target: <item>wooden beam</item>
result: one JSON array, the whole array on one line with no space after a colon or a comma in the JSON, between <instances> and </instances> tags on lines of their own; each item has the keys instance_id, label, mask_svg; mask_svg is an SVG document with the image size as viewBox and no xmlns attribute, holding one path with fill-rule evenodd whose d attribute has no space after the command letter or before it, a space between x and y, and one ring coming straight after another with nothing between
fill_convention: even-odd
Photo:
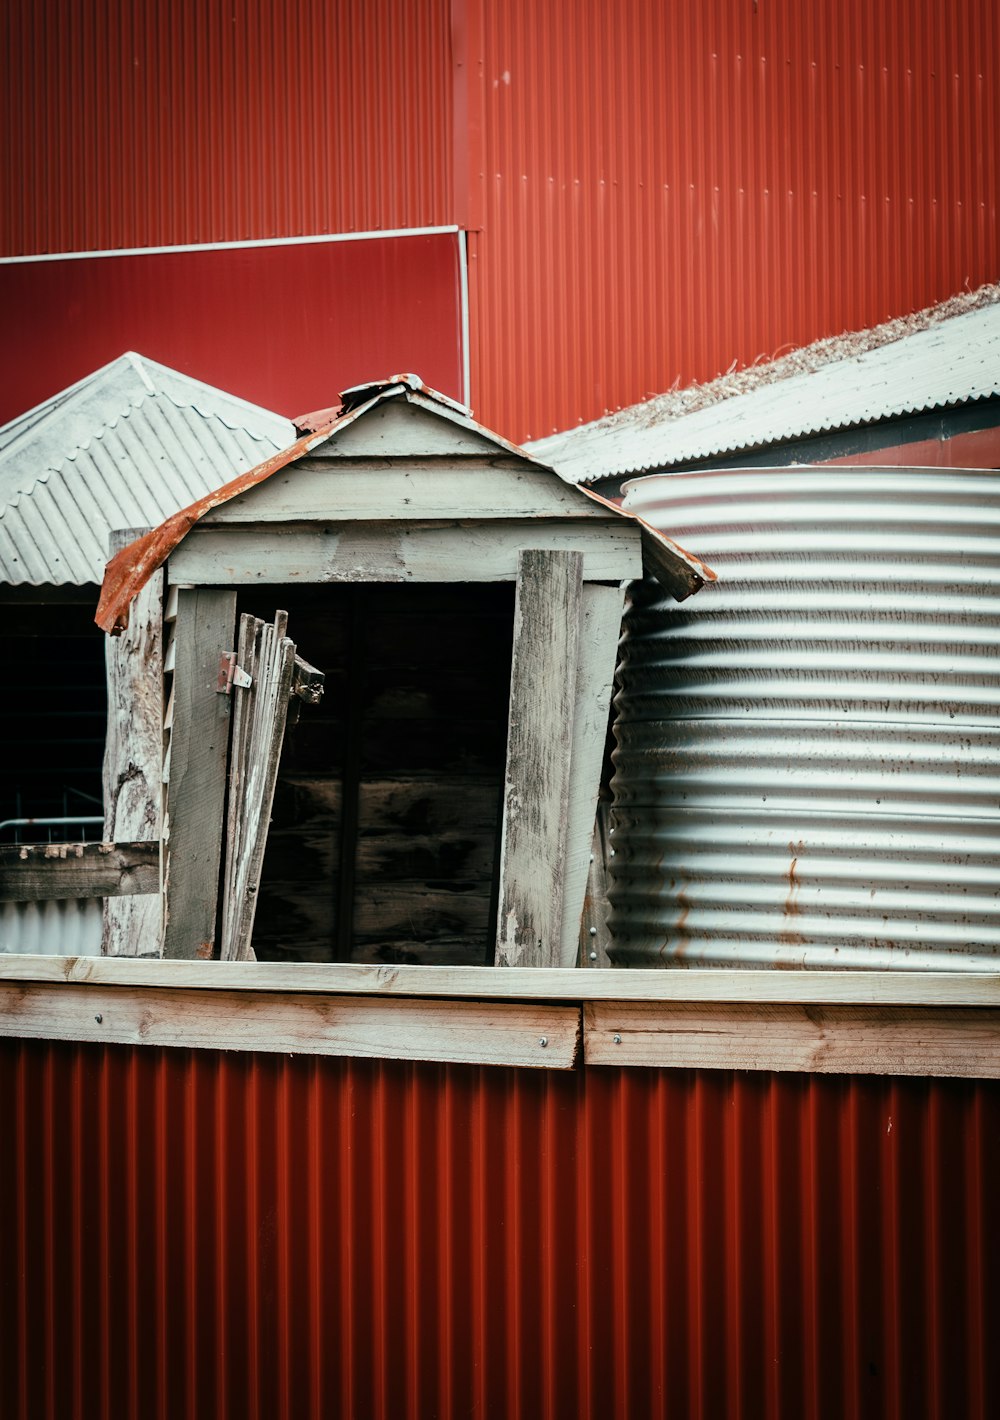
<instances>
[{"instance_id":1,"label":"wooden beam","mask_svg":"<svg viewBox=\"0 0 1000 1420\"><path fill-rule=\"evenodd\" d=\"M107 985L192 986L205 990L234 990L523 1000L639 1002L766 1003L961 1006L1000 1006L1000 972L950 972L680 969L610 969L584 972L577 969L353 964L259 963L208 961L133 959L16 954L0 955L0 980L91 983Z\"/></svg>"},{"instance_id":2,"label":"wooden beam","mask_svg":"<svg viewBox=\"0 0 1000 1420\"><path fill-rule=\"evenodd\" d=\"M500 856L500 888L495 961L498 966L556 966L561 936L582 589L582 554L538 549L521 551L518 564L507 753Z\"/></svg>"},{"instance_id":3,"label":"wooden beam","mask_svg":"<svg viewBox=\"0 0 1000 1420\"><path fill-rule=\"evenodd\" d=\"M158 848L162 834L162 773L164 718L164 669L163 605L164 571L155 572L132 603L128 627L122 635L105 637L108 697L108 708L103 777L105 812L104 836L108 843L145 842L157 845L156 886L142 890L145 895L105 896L101 950L103 955L132 955L141 950L159 949L163 916ZM112 530L109 540L109 556L113 556L149 528Z\"/></svg>"},{"instance_id":4,"label":"wooden beam","mask_svg":"<svg viewBox=\"0 0 1000 1420\"><path fill-rule=\"evenodd\" d=\"M1000 1009L891 1006L772 1004L614 1003L592 1002L584 1006L584 1057L587 1064L649 1067L1000 1078Z\"/></svg>"},{"instance_id":5,"label":"wooden beam","mask_svg":"<svg viewBox=\"0 0 1000 1420\"><path fill-rule=\"evenodd\" d=\"M611 702L626 591L625 586L584 585L571 760L563 915L559 955L553 965L573 967L578 961L580 931L593 847L593 832L610 718Z\"/></svg>"},{"instance_id":6,"label":"wooden beam","mask_svg":"<svg viewBox=\"0 0 1000 1420\"><path fill-rule=\"evenodd\" d=\"M25 902L159 894L159 844L150 842L120 843L57 843L0 845L0 901Z\"/></svg>"},{"instance_id":7,"label":"wooden beam","mask_svg":"<svg viewBox=\"0 0 1000 1420\"><path fill-rule=\"evenodd\" d=\"M35 1039L393 1059L570 1069L576 1061L579 1039L579 1011L576 1007L405 1000L234 992L207 993L189 988L179 989L0 983L0 1036Z\"/></svg>"},{"instance_id":8,"label":"wooden beam","mask_svg":"<svg viewBox=\"0 0 1000 1420\"><path fill-rule=\"evenodd\" d=\"M162 953L168 957L210 957L214 948L222 840L231 697L217 693L219 655L234 646L236 595L232 590L180 588L177 603L174 699L167 809L166 910Z\"/></svg>"},{"instance_id":9,"label":"wooden beam","mask_svg":"<svg viewBox=\"0 0 1000 1420\"><path fill-rule=\"evenodd\" d=\"M335 517L337 521L410 521L436 518L453 524L457 519L506 520L549 517L597 520L610 527L620 520L551 473L526 469L514 459L468 459L465 466L443 466L439 459L405 468L386 460L363 462L307 459L261 483L247 498L220 505L202 520L201 527L264 522L316 522Z\"/></svg>"},{"instance_id":10,"label":"wooden beam","mask_svg":"<svg viewBox=\"0 0 1000 1420\"><path fill-rule=\"evenodd\" d=\"M518 557L529 535L523 523L436 523L409 525L391 522L350 524L327 521L312 526L280 525L194 528L170 557L169 572L172 581L199 586L235 586L255 583L426 582L436 583L512 581L516 578ZM529 532L534 548L582 553L584 580L617 583L643 575L639 528L621 519L617 525L570 520L543 522Z\"/></svg>"}]
</instances>

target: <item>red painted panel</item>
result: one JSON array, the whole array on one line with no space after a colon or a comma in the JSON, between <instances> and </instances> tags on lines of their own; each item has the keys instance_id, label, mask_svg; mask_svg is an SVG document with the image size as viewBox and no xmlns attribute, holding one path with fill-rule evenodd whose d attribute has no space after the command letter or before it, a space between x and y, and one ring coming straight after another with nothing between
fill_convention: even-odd
<instances>
[{"instance_id":1,"label":"red painted panel","mask_svg":"<svg viewBox=\"0 0 1000 1420\"><path fill-rule=\"evenodd\" d=\"M0 1041L0 1091L10 1155L0 1175L0 1412L6 1417L318 1417L535 1416L750 1417L984 1420L1000 1409L997 1177L1000 1173L1000 1088L986 1083L589 1069L567 1074Z\"/></svg>"},{"instance_id":2,"label":"red painted panel","mask_svg":"<svg viewBox=\"0 0 1000 1420\"><path fill-rule=\"evenodd\" d=\"M473 399L479 419L514 439L537 438L669 389L850 329L862 329L1000 276L997 200L1000 187L1000 12L994 0L759 0L705 0L695 5L626 0L614 5L507 0L479 7L485 19L480 51L484 74L479 200L483 215L471 265L479 290L474 312Z\"/></svg>"},{"instance_id":3,"label":"red painted panel","mask_svg":"<svg viewBox=\"0 0 1000 1420\"><path fill-rule=\"evenodd\" d=\"M888 466L969 468L1000 469L1000 427L960 433L945 439L932 439L825 460L823 464L854 464Z\"/></svg>"},{"instance_id":4,"label":"red painted panel","mask_svg":"<svg viewBox=\"0 0 1000 1420\"><path fill-rule=\"evenodd\" d=\"M9 255L189 243L438 225L451 221L451 74L449 0L237 0L170 0L169 4L130 0L7 0L3 14L4 83L0 87L0 250Z\"/></svg>"},{"instance_id":5,"label":"red painted panel","mask_svg":"<svg viewBox=\"0 0 1000 1420\"><path fill-rule=\"evenodd\" d=\"M274 411L292 416L337 402L338 392L354 384L410 369L453 398L462 399L461 309L458 238L455 233L288 246L195 251L0 265L0 306L18 339L4 342L0 354L0 423L12 418L130 348Z\"/></svg>"}]
</instances>

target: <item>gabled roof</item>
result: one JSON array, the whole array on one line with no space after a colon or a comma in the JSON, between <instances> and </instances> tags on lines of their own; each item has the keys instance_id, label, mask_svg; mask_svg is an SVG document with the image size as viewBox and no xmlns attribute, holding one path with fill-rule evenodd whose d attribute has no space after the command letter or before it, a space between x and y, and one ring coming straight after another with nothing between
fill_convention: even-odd
<instances>
[{"instance_id":1,"label":"gabled roof","mask_svg":"<svg viewBox=\"0 0 1000 1420\"><path fill-rule=\"evenodd\" d=\"M290 446L198 500L122 550L107 565L96 620L100 628L115 635L127 626L130 601L197 523L215 509L248 492L294 462L335 441L373 409L400 399L474 436L484 446L514 456L559 480L557 474L546 464L473 421L465 407L425 386L416 375L407 374L344 391L341 402L323 424L319 415L303 416L298 425L315 426ZM609 516L625 518L641 528L646 563L680 601L716 577L710 569L634 515L585 488L572 488L573 493L599 504Z\"/></svg>"},{"instance_id":2,"label":"gabled roof","mask_svg":"<svg viewBox=\"0 0 1000 1420\"><path fill-rule=\"evenodd\" d=\"M42 584L99 582L107 556L109 531L114 528L156 525L171 513L287 445L295 436L290 421L130 351L0 429L0 582Z\"/></svg>"},{"instance_id":3,"label":"gabled roof","mask_svg":"<svg viewBox=\"0 0 1000 1420\"><path fill-rule=\"evenodd\" d=\"M990 286L871 329L817 342L783 358L637 404L589 424L530 443L528 450L549 462L567 479L576 482L661 469L714 457L727 456L841 429L990 397L1000 393L1000 286Z\"/></svg>"}]
</instances>

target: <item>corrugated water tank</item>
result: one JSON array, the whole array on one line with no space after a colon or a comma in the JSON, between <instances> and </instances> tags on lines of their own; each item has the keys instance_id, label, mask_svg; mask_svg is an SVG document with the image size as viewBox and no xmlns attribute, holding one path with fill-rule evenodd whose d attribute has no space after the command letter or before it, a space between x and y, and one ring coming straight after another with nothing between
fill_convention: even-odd
<instances>
[{"instance_id":1,"label":"corrugated water tank","mask_svg":"<svg viewBox=\"0 0 1000 1420\"><path fill-rule=\"evenodd\" d=\"M720 580L678 606L648 582L638 586L625 625L618 710L611 871L612 959L619 964L994 969L1000 949L1000 478L998 472L852 468L719 470L641 478L626 485L624 505L705 558Z\"/></svg>"}]
</instances>

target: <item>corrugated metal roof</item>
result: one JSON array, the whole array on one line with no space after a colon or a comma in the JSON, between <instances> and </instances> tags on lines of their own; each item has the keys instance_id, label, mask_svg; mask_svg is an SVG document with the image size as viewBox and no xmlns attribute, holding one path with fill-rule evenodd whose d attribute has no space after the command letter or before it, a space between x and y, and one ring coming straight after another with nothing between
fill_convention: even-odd
<instances>
[{"instance_id":1,"label":"corrugated metal roof","mask_svg":"<svg viewBox=\"0 0 1000 1420\"><path fill-rule=\"evenodd\" d=\"M821 433L985 398L1000 393L1000 287L993 287L868 332L817 343L771 364L639 404L588 425L526 445L533 453L551 463L565 478L580 482L667 467L763 447Z\"/></svg>"},{"instance_id":2,"label":"corrugated metal roof","mask_svg":"<svg viewBox=\"0 0 1000 1420\"><path fill-rule=\"evenodd\" d=\"M108 535L111 528L156 526L171 514L287 446L296 435L289 420L130 352L0 429L0 582L33 585L100 582L108 553Z\"/></svg>"}]
</instances>

